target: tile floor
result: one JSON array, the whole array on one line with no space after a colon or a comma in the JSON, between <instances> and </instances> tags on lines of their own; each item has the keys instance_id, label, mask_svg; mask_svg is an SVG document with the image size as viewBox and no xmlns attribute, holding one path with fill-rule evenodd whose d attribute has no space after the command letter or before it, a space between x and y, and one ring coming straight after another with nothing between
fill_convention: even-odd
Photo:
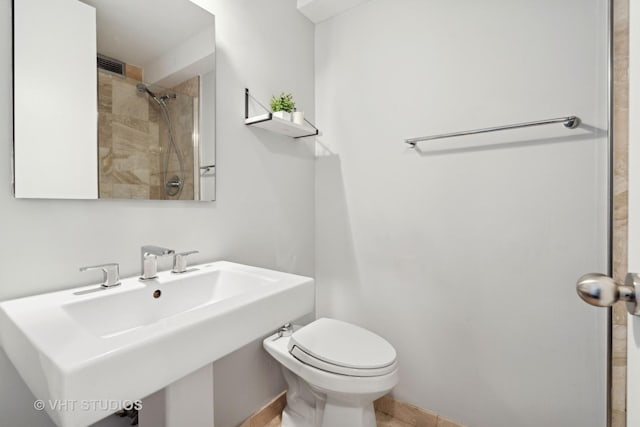
<instances>
[{"instance_id":1,"label":"tile floor","mask_svg":"<svg viewBox=\"0 0 640 427\"><path fill-rule=\"evenodd\" d=\"M377 427L465 427L425 410L385 396L376 402L376 413ZM281 427L281 413L286 401L283 393L243 423L241 427ZM123 418L113 415L91 426L92 427L123 427L130 426L131 418Z\"/></svg>"},{"instance_id":2,"label":"tile floor","mask_svg":"<svg viewBox=\"0 0 640 427\"><path fill-rule=\"evenodd\" d=\"M389 396L385 396L375 401L377 427L464 427L462 425L431 412L407 403L395 400ZM240 427L281 427L281 414L283 409L286 404L286 395L283 393L255 413L244 422Z\"/></svg>"},{"instance_id":3,"label":"tile floor","mask_svg":"<svg viewBox=\"0 0 640 427\"><path fill-rule=\"evenodd\" d=\"M412 427L412 424L409 424L396 419L389 415L378 411L376 413L377 427ZM263 426L265 427L281 427L281 416L279 415L274 418L268 423Z\"/></svg>"},{"instance_id":4,"label":"tile floor","mask_svg":"<svg viewBox=\"0 0 640 427\"><path fill-rule=\"evenodd\" d=\"M396 419L389 415L378 411L376 413L377 427L412 427L412 424L409 424ZM127 418L122 418L115 416L111 416L93 425L92 427L122 427L129 426L131 420ZM265 427L281 427L281 416L278 415L263 426Z\"/></svg>"}]
</instances>

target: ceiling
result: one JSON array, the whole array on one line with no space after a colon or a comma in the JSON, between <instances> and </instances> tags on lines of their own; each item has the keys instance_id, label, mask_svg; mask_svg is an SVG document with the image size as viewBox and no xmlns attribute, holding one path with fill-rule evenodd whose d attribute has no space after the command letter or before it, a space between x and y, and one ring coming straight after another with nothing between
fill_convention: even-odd
<instances>
[{"instance_id":1,"label":"ceiling","mask_svg":"<svg viewBox=\"0 0 640 427\"><path fill-rule=\"evenodd\" d=\"M369 1L370 0L297 0L297 4L298 10L313 22L317 24L340 14L347 10Z\"/></svg>"},{"instance_id":2,"label":"ceiling","mask_svg":"<svg viewBox=\"0 0 640 427\"><path fill-rule=\"evenodd\" d=\"M160 56L165 52L179 45L214 24L214 16L188 0L79 0L96 8L97 12L97 52L132 65L144 66Z\"/></svg>"}]
</instances>

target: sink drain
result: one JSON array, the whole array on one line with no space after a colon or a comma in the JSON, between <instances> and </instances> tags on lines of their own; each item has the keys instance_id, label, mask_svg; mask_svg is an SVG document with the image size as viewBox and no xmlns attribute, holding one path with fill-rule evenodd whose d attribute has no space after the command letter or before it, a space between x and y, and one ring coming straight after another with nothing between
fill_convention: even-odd
<instances>
[{"instance_id":1,"label":"sink drain","mask_svg":"<svg viewBox=\"0 0 640 427\"><path fill-rule=\"evenodd\" d=\"M162 293L160 290L155 290L153 293L153 297L156 299L160 297Z\"/></svg>"}]
</instances>

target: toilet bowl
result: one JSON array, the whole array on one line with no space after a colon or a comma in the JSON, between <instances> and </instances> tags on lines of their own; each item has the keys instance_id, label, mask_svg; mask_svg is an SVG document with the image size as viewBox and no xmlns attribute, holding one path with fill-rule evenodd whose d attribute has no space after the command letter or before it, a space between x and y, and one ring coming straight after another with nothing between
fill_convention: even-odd
<instances>
[{"instance_id":1,"label":"toilet bowl","mask_svg":"<svg viewBox=\"0 0 640 427\"><path fill-rule=\"evenodd\" d=\"M398 383L398 370L395 349L383 338L363 328L335 319L321 318L303 327L294 326L293 333L288 336L278 333L266 338L263 343L265 350L280 363L287 385L287 404L282 415L282 427L376 427L373 401L389 392Z\"/></svg>"}]
</instances>

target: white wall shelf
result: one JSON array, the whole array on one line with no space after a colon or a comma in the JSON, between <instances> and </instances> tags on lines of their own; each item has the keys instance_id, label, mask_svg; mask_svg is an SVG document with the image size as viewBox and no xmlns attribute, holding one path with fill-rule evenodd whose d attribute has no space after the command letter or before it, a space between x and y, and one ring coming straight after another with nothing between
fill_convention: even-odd
<instances>
[{"instance_id":1,"label":"white wall shelf","mask_svg":"<svg viewBox=\"0 0 640 427\"><path fill-rule=\"evenodd\" d=\"M319 131L314 125L305 119L306 123L302 125L286 120L274 117L272 113L258 101L249 94L249 89L245 89L245 125L257 127L276 133L291 137L295 139L318 135ZM256 101L263 108L267 111L266 113L249 117L249 99L250 97Z\"/></svg>"}]
</instances>

